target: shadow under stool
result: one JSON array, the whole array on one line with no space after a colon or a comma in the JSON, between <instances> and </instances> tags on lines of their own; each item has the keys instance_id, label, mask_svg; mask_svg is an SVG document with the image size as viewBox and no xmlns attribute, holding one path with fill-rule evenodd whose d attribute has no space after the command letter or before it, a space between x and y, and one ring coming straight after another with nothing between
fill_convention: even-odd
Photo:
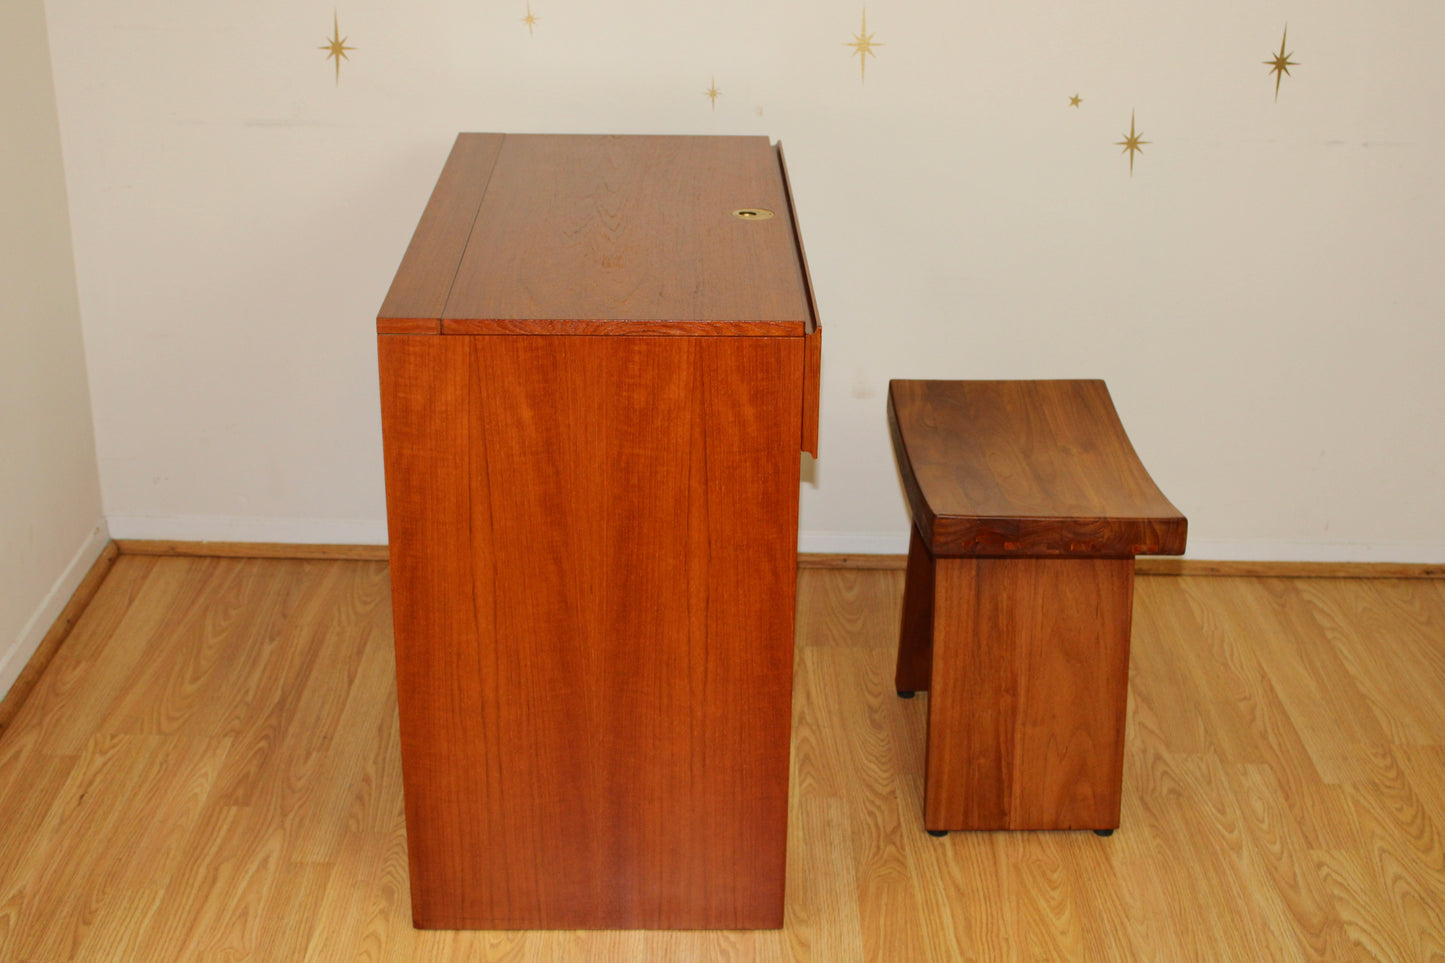
<instances>
[{"instance_id":1,"label":"shadow under stool","mask_svg":"<svg viewBox=\"0 0 1445 963\"><path fill-rule=\"evenodd\" d=\"M951 830L1090 830L1106 835L1119 826L1135 555L1182 555L1188 522L1157 488L1132 448L1103 381L891 381L889 387L888 422L912 521L896 677L900 697L928 690L924 826L936 836Z\"/></svg>"}]
</instances>

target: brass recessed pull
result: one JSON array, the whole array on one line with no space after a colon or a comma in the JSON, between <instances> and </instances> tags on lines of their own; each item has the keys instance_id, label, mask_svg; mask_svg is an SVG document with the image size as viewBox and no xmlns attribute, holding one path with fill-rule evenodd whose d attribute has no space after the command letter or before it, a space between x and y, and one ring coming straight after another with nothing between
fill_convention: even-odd
<instances>
[{"instance_id":1,"label":"brass recessed pull","mask_svg":"<svg viewBox=\"0 0 1445 963\"><path fill-rule=\"evenodd\" d=\"M732 211L733 216L745 220L761 220L771 218L775 216L773 211L765 209L749 208Z\"/></svg>"}]
</instances>

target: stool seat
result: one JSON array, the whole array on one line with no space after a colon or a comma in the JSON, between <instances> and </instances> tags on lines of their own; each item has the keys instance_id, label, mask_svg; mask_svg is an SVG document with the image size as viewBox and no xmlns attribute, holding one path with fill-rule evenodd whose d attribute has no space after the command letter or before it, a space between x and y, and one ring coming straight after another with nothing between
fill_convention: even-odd
<instances>
[{"instance_id":1,"label":"stool seat","mask_svg":"<svg viewBox=\"0 0 1445 963\"><path fill-rule=\"evenodd\" d=\"M936 836L950 830L1087 829L1108 833L1118 826L1121 803L1134 561L1137 554L1182 554L1188 522L1156 487L1133 450L1102 380L1082 381L891 381L888 406L890 432L912 519L895 685L900 695L929 691L923 826Z\"/></svg>"},{"instance_id":2,"label":"stool seat","mask_svg":"<svg viewBox=\"0 0 1445 963\"><path fill-rule=\"evenodd\" d=\"M1004 381L942 381L896 380L889 383L889 425L913 520L932 556L1022 556L1121 557L1183 554L1187 520L1162 494L1139 460L1123 428L1103 380Z\"/></svg>"}]
</instances>

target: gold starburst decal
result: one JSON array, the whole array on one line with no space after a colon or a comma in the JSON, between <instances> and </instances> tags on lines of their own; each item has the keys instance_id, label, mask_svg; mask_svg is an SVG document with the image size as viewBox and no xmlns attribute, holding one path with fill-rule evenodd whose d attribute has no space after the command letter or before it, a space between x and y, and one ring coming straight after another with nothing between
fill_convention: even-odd
<instances>
[{"instance_id":1,"label":"gold starburst decal","mask_svg":"<svg viewBox=\"0 0 1445 963\"><path fill-rule=\"evenodd\" d=\"M711 81L710 86L704 93L711 101L713 110L715 111L717 98L723 93L716 87L715 78L714 76Z\"/></svg>"},{"instance_id":2,"label":"gold starburst decal","mask_svg":"<svg viewBox=\"0 0 1445 963\"><path fill-rule=\"evenodd\" d=\"M341 60L348 59L346 51L357 49L346 45L347 38L341 38L339 34L339 20L334 10L334 28L333 37L329 39L327 44L317 48L328 51L328 59L336 58L336 82L339 86L339 72Z\"/></svg>"},{"instance_id":3,"label":"gold starburst decal","mask_svg":"<svg viewBox=\"0 0 1445 963\"><path fill-rule=\"evenodd\" d=\"M1282 37L1280 51L1273 58L1262 63L1271 67L1271 71L1276 77L1276 83L1275 100L1277 101L1281 82L1284 75L1289 75L1289 67L1300 65L1289 59L1292 53L1286 53L1285 49L1287 37L1287 24Z\"/></svg>"},{"instance_id":4,"label":"gold starburst decal","mask_svg":"<svg viewBox=\"0 0 1445 963\"><path fill-rule=\"evenodd\" d=\"M1116 146L1122 146L1125 153L1129 153L1130 175L1132 176L1134 157L1136 153L1142 153L1142 146L1152 143L1141 139L1141 133L1136 133L1134 114L1131 110L1131 127L1125 141L1116 142Z\"/></svg>"},{"instance_id":5,"label":"gold starburst decal","mask_svg":"<svg viewBox=\"0 0 1445 963\"><path fill-rule=\"evenodd\" d=\"M860 56L860 81L866 81L866 61L869 56L876 56L873 48L885 45L872 39L874 35L867 31L865 6L862 12L862 25L859 33L855 35L853 41L843 44L853 48L855 53Z\"/></svg>"},{"instance_id":6,"label":"gold starburst decal","mask_svg":"<svg viewBox=\"0 0 1445 963\"><path fill-rule=\"evenodd\" d=\"M1069 105L1076 108L1080 106L1081 102L1081 97L1076 94L1071 96L1069 101Z\"/></svg>"},{"instance_id":7,"label":"gold starburst decal","mask_svg":"<svg viewBox=\"0 0 1445 963\"><path fill-rule=\"evenodd\" d=\"M529 36L533 36L536 22L540 19L534 15L530 7L530 1L528 0L527 7L527 15L520 21L527 25L529 30Z\"/></svg>"}]
</instances>

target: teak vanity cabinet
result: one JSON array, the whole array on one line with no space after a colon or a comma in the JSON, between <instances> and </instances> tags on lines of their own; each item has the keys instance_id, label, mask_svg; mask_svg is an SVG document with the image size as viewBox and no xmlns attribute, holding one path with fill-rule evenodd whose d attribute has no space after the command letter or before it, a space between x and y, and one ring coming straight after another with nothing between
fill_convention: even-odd
<instances>
[{"instance_id":1,"label":"teak vanity cabinet","mask_svg":"<svg viewBox=\"0 0 1445 963\"><path fill-rule=\"evenodd\" d=\"M779 151L764 138L460 134L381 310L377 323L401 739L414 922L422 928L776 928L783 917L800 449L816 451L820 335Z\"/></svg>"}]
</instances>

